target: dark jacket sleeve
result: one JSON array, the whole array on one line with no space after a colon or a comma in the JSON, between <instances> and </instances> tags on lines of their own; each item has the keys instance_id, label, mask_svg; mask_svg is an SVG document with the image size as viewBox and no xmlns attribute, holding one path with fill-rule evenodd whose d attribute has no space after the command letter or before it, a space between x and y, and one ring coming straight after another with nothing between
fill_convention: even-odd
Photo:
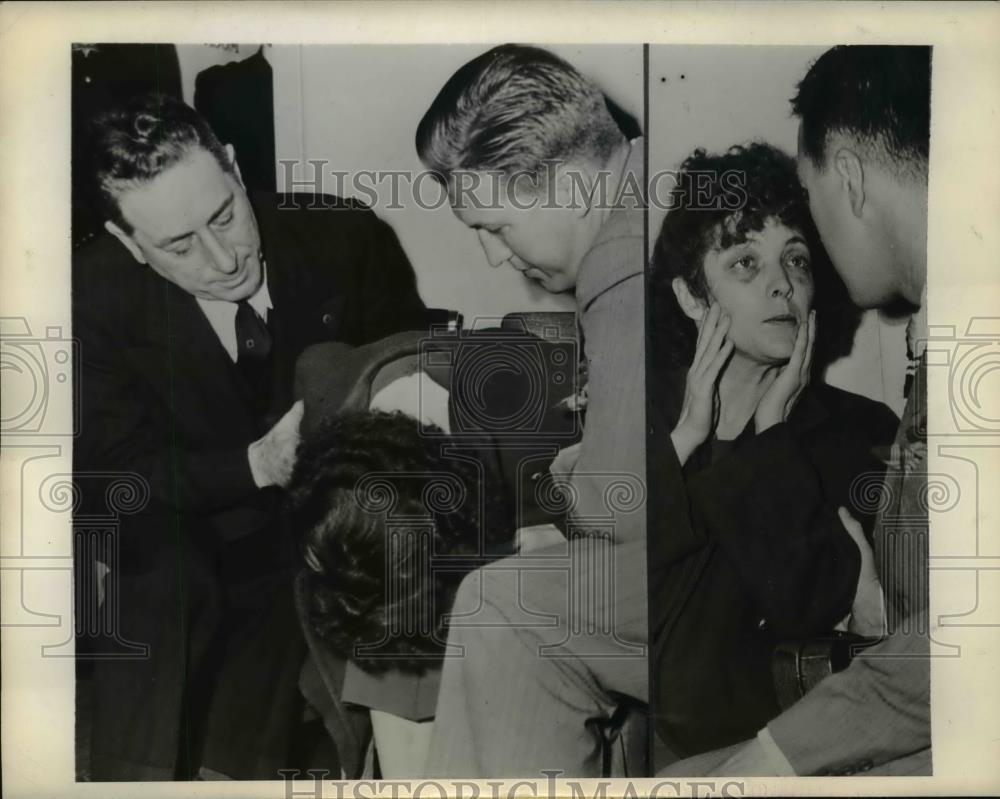
<instances>
[{"instance_id":1,"label":"dark jacket sleeve","mask_svg":"<svg viewBox=\"0 0 1000 799\"><path fill-rule=\"evenodd\" d=\"M306 303L338 298L343 304L336 315L342 319L330 337L355 346L376 341L398 332L424 328L427 321L427 310L418 291L416 275L394 230L362 202L328 194L255 195L253 203L271 247L282 252L282 259L298 268L300 262L311 265L310 291L320 293ZM265 237L265 253L269 243Z\"/></svg>"},{"instance_id":2,"label":"dark jacket sleeve","mask_svg":"<svg viewBox=\"0 0 1000 799\"><path fill-rule=\"evenodd\" d=\"M177 445L160 400L153 396L125 362L120 346L124 334L115 337L93 310L77 306L74 316L74 335L81 343L81 368L78 376L81 409L77 440L73 449L76 471L101 472L134 472L148 484L150 506L197 512L210 512L236 504L258 492L250 471L247 452L250 441L228 448L191 451Z\"/></svg>"},{"instance_id":3,"label":"dark jacket sleeve","mask_svg":"<svg viewBox=\"0 0 1000 799\"><path fill-rule=\"evenodd\" d=\"M810 635L832 627L850 611L860 569L860 552L843 527L834 507L826 504L822 482L807 453L787 423L781 423L752 438L732 454L690 479L689 494L708 524L709 536L719 543L739 573L768 625L776 635L791 637Z\"/></svg>"},{"instance_id":4,"label":"dark jacket sleeve","mask_svg":"<svg viewBox=\"0 0 1000 799\"><path fill-rule=\"evenodd\" d=\"M366 211L367 223L365 227L366 244L364 254L359 263L361 292L359 299L363 306L362 335L365 342L375 341L397 332L421 328L425 325L426 307L418 293L415 273L393 229L371 211Z\"/></svg>"}]
</instances>

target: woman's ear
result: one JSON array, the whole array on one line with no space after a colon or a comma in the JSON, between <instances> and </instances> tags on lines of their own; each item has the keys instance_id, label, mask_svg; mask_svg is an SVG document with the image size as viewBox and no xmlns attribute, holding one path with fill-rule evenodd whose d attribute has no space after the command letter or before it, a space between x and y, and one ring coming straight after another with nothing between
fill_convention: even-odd
<instances>
[{"instance_id":1,"label":"woman's ear","mask_svg":"<svg viewBox=\"0 0 1000 799\"><path fill-rule=\"evenodd\" d=\"M671 285L676 298L683 312L691 319L697 322L701 320L704 316L706 311L706 303L692 294L686 281L682 278L678 277L673 279Z\"/></svg>"}]
</instances>

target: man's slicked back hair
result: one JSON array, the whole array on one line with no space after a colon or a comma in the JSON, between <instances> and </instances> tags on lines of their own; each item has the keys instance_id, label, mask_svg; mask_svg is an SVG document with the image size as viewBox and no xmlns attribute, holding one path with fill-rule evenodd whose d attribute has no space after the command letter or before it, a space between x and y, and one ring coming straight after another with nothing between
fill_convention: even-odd
<instances>
[{"instance_id":1,"label":"man's slicked back hair","mask_svg":"<svg viewBox=\"0 0 1000 799\"><path fill-rule=\"evenodd\" d=\"M445 84L418 125L415 143L420 159L443 183L456 171L500 171L509 176L523 171L538 176L545 162L588 162L603 166L625 137L609 112L601 89L566 62L542 48L508 44L494 48L464 65Z\"/></svg>"},{"instance_id":2,"label":"man's slicked back hair","mask_svg":"<svg viewBox=\"0 0 1000 799\"><path fill-rule=\"evenodd\" d=\"M926 168L929 152L931 76L931 48L927 46L864 46L837 46L825 53L814 63L798 86L798 92L791 101L793 113L801 119L801 148L817 168L822 168L825 162L828 137L833 133L846 134L874 147L898 166L917 163Z\"/></svg>"},{"instance_id":3,"label":"man's slicked back hair","mask_svg":"<svg viewBox=\"0 0 1000 799\"><path fill-rule=\"evenodd\" d=\"M223 171L232 174L234 167L225 149L203 117L183 102L167 95L149 93L136 96L126 103L103 113L92 121L89 131L89 144L93 165L93 174L105 216L129 234L133 231L121 213L118 197L122 192L152 180L180 161L195 148L200 147L211 153Z\"/></svg>"}]
</instances>

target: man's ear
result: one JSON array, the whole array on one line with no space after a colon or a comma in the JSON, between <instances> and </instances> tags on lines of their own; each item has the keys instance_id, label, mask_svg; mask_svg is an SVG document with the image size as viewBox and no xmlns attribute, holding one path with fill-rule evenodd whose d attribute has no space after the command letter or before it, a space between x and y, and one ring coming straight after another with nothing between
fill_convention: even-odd
<instances>
[{"instance_id":1,"label":"man's ear","mask_svg":"<svg viewBox=\"0 0 1000 799\"><path fill-rule=\"evenodd\" d=\"M861 161L856 152L843 146L835 154L833 160L833 166L841 182L842 188L846 191L852 212L856 218L861 218L865 202L864 169Z\"/></svg>"},{"instance_id":2,"label":"man's ear","mask_svg":"<svg viewBox=\"0 0 1000 799\"><path fill-rule=\"evenodd\" d=\"M139 247L129 234L125 233L118 225L109 220L105 222L105 229L119 240L140 264L146 264L147 262L144 255Z\"/></svg>"},{"instance_id":3,"label":"man's ear","mask_svg":"<svg viewBox=\"0 0 1000 799\"><path fill-rule=\"evenodd\" d=\"M242 179L241 173L235 156L235 151L232 144L226 144L224 147L236 178L240 185L245 189L245 185Z\"/></svg>"},{"instance_id":4,"label":"man's ear","mask_svg":"<svg viewBox=\"0 0 1000 799\"><path fill-rule=\"evenodd\" d=\"M692 294L687 283L683 278L678 277L673 279L671 285L676 298L683 312L691 319L697 322L701 320L704 316L706 311L706 304Z\"/></svg>"}]
</instances>

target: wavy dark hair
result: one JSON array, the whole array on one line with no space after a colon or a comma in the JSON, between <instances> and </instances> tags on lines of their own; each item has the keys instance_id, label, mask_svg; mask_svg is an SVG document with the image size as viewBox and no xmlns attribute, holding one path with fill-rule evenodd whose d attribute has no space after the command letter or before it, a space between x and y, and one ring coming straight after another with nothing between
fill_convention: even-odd
<instances>
[{"instance_id":1,"label":"wavy dark hair","mask_svg":"<svg viewBox=\"0 0 1000 799\"><path fill-rule=\"evenodd\" d=\"M288 494L289 514L305 566L308 624L335 651L372 673L394 668L419 673L441 662L447 637L448 617L460 580L471 570L512 552L513 521L495 490L498 484L478 463L458 455L447 456L447 437L423 435L417 420L400 413L360 412L334 417L301 445Z\"/></svg>"},{"instance_id":2,"label":"wavy dark hair","mask_svg":"<svg viewBox=\"0 0 1000 799\"><path fill-rule=\"evenodd\" d=\"M722 154L709 154L700 148L684 160L677 174L677 183L670 195L670 208L654 245L649 276L651 351L656 367L683 368L692 362L697 334L695 323L682 312L672 288L673 279L682 278L696 298L708 301L709 294L704 272L704 258L712 247L728 248L745 242L749 234L761 231L770 218L801 233L809 246L815 291L814 306L817 311L817 339L814 350L814 374L820 374L830 362L850 352L861 311L850 301L846 288L829 260L809 212L806 194L798 179L794 159L769 144L756 142L745 145L735 145Z\"/></svg>"},{"instance_id":3,"label":"wavy dark hair","mask_svg":"<svg viewBox=\"0 0 1000 799\"><path fill-rule=\"evenodd\" d=\"M180 161L193 150L200 147L209 152L224 172L234 174L234 167L226 151L205 119L194 109L177 99L164 94L146 93L137 96L101 114L91 121L87 131L94 181L105 217L131 235L133 229L122 214L117 198L124 192L153 179Z\"/></svg>"}]
</instances>

